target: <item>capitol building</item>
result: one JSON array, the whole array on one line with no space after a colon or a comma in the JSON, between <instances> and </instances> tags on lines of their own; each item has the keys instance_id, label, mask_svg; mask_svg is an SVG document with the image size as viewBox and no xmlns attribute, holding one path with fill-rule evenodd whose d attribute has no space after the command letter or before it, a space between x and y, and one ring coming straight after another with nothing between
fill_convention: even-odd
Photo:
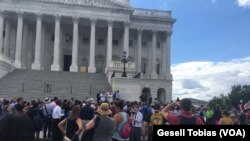
<instances>
[{"instance_id":1,"label":"capitol building","mask_svg":"<svg viewBox=\"0 0 250 141\"><path fill-rule=\"evenodd\" d=\"M130 6L130 0L0 0L0 44L0 97L7 98L22 96L28 99L50 97L69 98L73 97L80 98L91 96L95 98L96 93L100 90L106 91L111 88L114 91L119 90L122 98L132 101L139 100L140 95L152 96L153 99L162 102L170 101L172 98L172 78L170 66L171 66L171 38L173 25L175 21L172 16L171 11L165 11L142 9L135 8ZM122 77L124 70L124 61L126 62L125 66L127 77Z\"/></svg>"}]
</instances>

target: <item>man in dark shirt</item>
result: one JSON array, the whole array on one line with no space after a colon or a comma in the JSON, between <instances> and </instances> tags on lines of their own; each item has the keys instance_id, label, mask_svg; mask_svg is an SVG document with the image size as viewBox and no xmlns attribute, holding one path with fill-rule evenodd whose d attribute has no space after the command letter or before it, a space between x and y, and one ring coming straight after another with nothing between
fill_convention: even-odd
<instances>
[{"instance_id":1,"label":"man in dark shirt","mask_svg":"<svg viewBox=\"0 0 250 141\"><path fill-rule=\"evenodd\" d=\"M101 92L99 91L96 96L97 99L97 103L99 103L101 98L100 97Z\"/></svg>"},{"instance_id":2,"label":"man in dark shirt","mask_svg":"<svg viewBox=\"0 0 250 141\"><path fill-rule=\"evenodd\" d=\"M18 99L17 97L17 103L14 107L14 110L18 112L23 112L24 107L23 103L24 105L24 101L23 97L19 97Z\"/></svg>"},{"instance_id":3,"label":"man in dark shirt","mask_svg":"<svg viewBox=\"0 0 250 141\"><path fill-rule=\"evenodd\" d=\"M82 136L82 135L86 128L85 128L87 123L92 119L94 118L94 110L91 106L91 104L93 101L93 99L92 98L88 98L86 102L86 105L82 108L80 113L80 117L82 120L83 127L82 132L79 136L80 141Z\"/></svg>"}]
</instances>

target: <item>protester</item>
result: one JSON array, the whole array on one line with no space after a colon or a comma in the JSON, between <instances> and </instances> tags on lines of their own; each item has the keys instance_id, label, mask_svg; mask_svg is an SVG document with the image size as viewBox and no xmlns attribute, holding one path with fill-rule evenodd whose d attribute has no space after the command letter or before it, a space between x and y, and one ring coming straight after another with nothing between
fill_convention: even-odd
<instances>
[{"instance_id":1,"label":"protester","mask_svg":"<svg viewBox=\"0 0 250 141\"><path fill-rule=\"evenodd\" d=\"M52 117L53 107L51 105L50 100L47 96L44 101L45 104L43 106L44 122L43 138L45 139L46 138L51 138L52 132L51 134L52 130Z\"/></svg>"},{"instance_id":2,"label":"protester","mask_svg":"<svg viewBox=\"0 0 250 141\"><path fill-rule=\"evenodd\" d=\"M92 119L93 119L94 115L94 110L91 106L91 105L93 101L93 100L92 98L88 98L86 101L86 105L82 108L80 113L80 117L82 121L82 127L83 127L82 131L79 136L80 141L81 140L83 132L85 131L85 128L88 122Z\"/></svg>"},{"instance_id":3,"label":"protester","mask_svg":"<svg viewBox=\"0 0 250 141\"><path fill-rule=\"evenodd\" d=\"M43 125L43 118L44 116L42 112L39 108L38 105L39 105L38 101L36 101L33 103L33 107L29 110L27 114L30 118L32 122L33 128L35 132L35 139L38 140L39 140L40 131L42 131Z\"/></svg>"},{"instance_id":4,"label":"protester","mask_svg":"<svg viewBox=\"0 0 250 141\"><path fill-rule=\"evenodd\" d=\"M156 125L165 125L166 120L164 120L164 118L160 111L161 109L161 105L159 103L155 103L157 104L154 104L153 109L154 107L154 112L149 115L146 119L144 123L144 128L148 130L147 134L148 140L149 141L153 141L153 126Z\"/></svg>"},{"instance_id":5,"label":"protester","mask_svg":"<svg viewBox=\"0 0 250 141\"><path fill-rule=\"evenodd\" d=\"M2 120L0 120L0 141L34 141L34 132L31 120L23 113L19 112L14 112L16 113L11 113L4 116Z\"/></svg>"},{"instance_id":6,"label":"protester","mask_svg":"<svg viewBox=\"0 0 250 141\"><path fill-rule=\"evenodd\" d=\"M213 121L213 117L214 113L212 109L209 107L207 107L207 109L205 113L206 121L206 125L210 125L214 124Z\"/></svg>"},{"instance_id":7,"label":"protester","mask_svg":"<svg viewBox=\"0 0 250 141\"><path fill-rule=\"evenodd\" d=\"M114 104L115 109L116 113L114 116L115 124L115 130L114 130L112 138L113 138L113 141L124 141L127 139L122 137L120 135L121 130L125 127L123 126L128 122L130 122L129 117L129 115L125 112L123 110L124 105L124 101L120 100L119 101L115 101Z\"/></svg>"},{"instance_id":8,"label":"protester","mask_svg":"<svg viewBox=\"0 0 250 141\"><path fill-rule=\"evenodd\" d=\"M18 99L17 97L17 104L14 105L14 110L17 112L23 112L24 106L24 101L23 97L19 97Z\"/></svg>"},{"instance_id":9,"label":"protester","mask_svg":"<svg viewBox=\"0 0 250 141\"><path fill-rule=\"evenodd\" d=\"M69 117L70 118L65 119L58 124L58 126L61 131L65 136L65 137L63 138L68 139L72 141L79 141L79 137L77 136L81 133L82 127L82 121L79 116L80 114L80 107L78 106L74 106Z\"/></svg>"},{"instance_id":10,"label":"protester","mask_svg":"<svg viewBox=\"0 0 250 141\"><path fill-rule=\"evenodd\" d=\"M233 121L230 117L230 113L226 110L224 111L223 112L223 118L220 119L219 124L220 125L233 125Z\"/></svg>"},{"instance_id":11,"label":"protester","mask_svg":"<svg viewBox=\"0 0 250 141\"><path fill-rule=\"evenodd\" d=\"M89 130L93 128L95 128L94 133L93 140L91 141L112 141L112 134L114 130L115 124L114 119L109 117L112 113L109 107L109 104L107 103L102 103L98 110L97 111L98 115L97 115L86 125L86 129ZM100 118L99 119L98 123L94 122L97 121L94 119L98 118Z\"/></svg>"},{"instance_id":12,"label":"protester","mask_svg":"<svg viewBox=\"0 0 250 141\"><path fill-rule=\"evenodd\" d=\"M63 135L60 130L58 126L59 123L61 122L62 118L64 115L62 112L61 105L62 104L60 100L58 100L54 103L56 103L56 105L54 109L52 114L53 120L53 128L52 141L62 141L63 137Z\"/></svg>"},{"instance_id":13,"label":"protester","mask_svg":"<svg viewBox=\"0 0 250 141\"><path fill-rule=\"evenodd\" d=\"M133 110L134 114L132 114L132 116L130 118L132 125L132 129L131 134L129 140L130 141L141 141L141 131L143 120L143 115L139 110L139 105L135 105L137 104L133 105Z\"/></svg>"},{"instance_id":14,"label":"protester","mask_svg":"<svg viewBox=\"0 0 250 141\"><path fill-rule=\"evenodd\" d=\"M177 101L167 105L167 106L163 108L161 112L164 118L169 121L170 125L204 125L203 121L198 117L193 116L191 112L192 104L191 100L187 99L183 99L179 102ZM180 106L181 111L181 115L179 115L179 116L172 113L169 111L175 106Z\"/></svg>"}]
</instances>

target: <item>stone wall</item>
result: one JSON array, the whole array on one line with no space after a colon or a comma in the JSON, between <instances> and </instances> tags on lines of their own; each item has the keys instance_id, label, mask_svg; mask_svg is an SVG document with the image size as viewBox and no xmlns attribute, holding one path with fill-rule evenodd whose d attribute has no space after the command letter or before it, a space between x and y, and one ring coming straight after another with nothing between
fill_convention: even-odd
<instances>
[{"instance_id":1,"label":"stone wall","mask_svg":"<svg viewBox=\"0 0 250 141\"><path fill-rule=\"evenodd\" d=\"M113 78L111 81L111 85L113 89L113 91L119 90L121 94L121 98L130 101L139 101L139 98L144 88L148 88L150 89L153 100L153 101L157 98L157 94L159 89L165 89L166 95L165 93L166 100L165 102L171 101L172 99L172 81L164 80L145 79L141 79L125 78Z\"/></svg>"}]
</instances>

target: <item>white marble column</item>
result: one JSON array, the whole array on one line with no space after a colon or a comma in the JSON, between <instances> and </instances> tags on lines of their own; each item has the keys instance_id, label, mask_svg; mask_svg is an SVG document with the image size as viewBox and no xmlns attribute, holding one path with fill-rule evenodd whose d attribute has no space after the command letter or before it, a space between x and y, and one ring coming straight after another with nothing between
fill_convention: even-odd
<instances>
[{"instance_id":1,"label":"white marble column","mask_svg":"<svg viewBox=\"0 0 250 141\"><path fill-rule=\"evenodd\" d=\"M107 58L106 63L107 67L106 65L106 69L105 73L106 72L109 66L110 62L112 62L112 48L113 34L113 20L108 20L108 26L107 41Z\"/></svg>"},{"instance_id":2,"label":"white marble column","mask_svg":"<svg viewBox=\"0 0 250 141\"><path fill-rule=\"evenodd\" d=\"M4 11L0 10L0 55L4 54L3 53L3 35L4 21Z\"/></svg>"},{"instance_id":3,"label":"white marble column","mask_svg":"<svg viewBox=\"0 0 250 141\"><path fill-rule=\"evenodd\" d=\"M11 35L10 31L11 33L10 26L10 21L9 20L5 20L5 31L4 46L4 55L5 57L9 57L10 55L10 33Z\"/></svg>"},{"instance_id":4,"label":"white marble column","mask_svg":"<svg viewBox=\"0 0 250 141\"><path fill-rule=\"evenodd\" d=\"M137 36L139 37L137 37L138 41L138 47L137 54L138 52L137 59L137 72L141 72L141 60L142 56L141 58L142 54L142 48L141 50L142 44L142 29L139 29L137 30L138 32Z\"/></svg>"},{"instance_id":5,"label":"white marble column","mask_svg":"<svg viewBox=\"0 0 250 141\"><path fill-rule=\"evenodd\" d=\"M35 49L35 56L34 63L32 65L32 70L41 70L41 41L42 35L41 37L42 33L42 16L39 12L37 15L36 31Z\"/></svg>"},{"instance_id":6,"label":"white marble column","mask_svg":"<svg viewBox=\"0 0 250 141\"><path fill-rule=\"evenodd\" d=\"M129 55L129 22L125 22L124 25L124 29L123 44L123 51L126 51L127 53L127 58Z\"/></svg>"},{"instance_id":7,"label":"white marble column","mask_svg":"<svg viewBox=\"0 0 250 141\"><path fill-rule=\"evenodd\" d=\"M55 17L55 27L54 42L54 52L53 63L51 67L51 70L54 71L59 71L60 69L60 59L59 61L60 57L60 17L61 16L57 15Z\"/></svg>"},{"instance_id":8,"label":"white marble column","mask_svg":"<svg viewBox=\"0 0 250 141\"><path fill-rule=\"evenodd\" d=\"M79 37L78 32L78 23L79 17L74 17L73 20L73 37L72 52L72 63L70 67L70 71L73 72L78 72L78 42L79 38L78 35Z\"/></svg>"},{"instance_id":9,"label":"white marble column","mask_svg":"<svg viewBox=\"0 0 250 141\"><path fill-rule=\"evenodd\" d=\"M166 79L172 80L171 69L171 38L172 32L167 32L167 36L166 43L167 44L166 49L166 57L167 55L166 59L167 57L166 62L166 68L167 66L166 71L167 74Z\"/></svg>"},{"instance_id":10,"label":"white marble column","mask_svg":"<svg viewBox=\"0 0 250 141\"><path fill-rule=\"evenodd\" d=\"M22 52L22 58L21 56L22 60L21 58L22 62L21 60L22 65L22 69L27 69L27 61L28 47L27 47L30 42L30 40L28 40L28 25L29 27L28 23L24 22L23 29L23 37Z\"/></svg>"},{"instance_id":11,"label":"white marble column","mask_svg":"<svg viewBox=\"0 0 250 141\"><path fill-rule=\"evenodd\" d=\"M89 63L88 72L91 73L96 73L95 60L95 43L96 25L97 19L93 19L95 18L91 19L90 18L91 26L91 31L90 46L90 56Z\"/></svg>"},{"instance_id":12,"label":"white marble column","mask_svg":"<svg viewBox=\"0 0 250 141\"><path fill-rule=\"evenodd\" d=\"M22 44L22 40L23 24L23 12L20 12L19 10L18 14L18 18L17 29L16 44L15 58L15 62L14 63L16 68L22 69L21 68L22 64L21 63L21 56Z\"/></svg>"},{"instance_id":13,"label":"white marble column","mask_svg":"<svg viewBox=\"0 0 250 141\"><path fill-rule=\"evenodd\" d=\"M42 31L41 36L41 55L40 60L41 70L45 70L45 57L44 56L46 52L45 51L46 46L47 48L46 43L46 38L45 40L46 34L46 28L45 24L42 24L42 29L41 33Z\"/></svg>"},{"instance_id":14,"label":"white marble column","mask_svg":"<svg viewBox=\"0 0 250 141\"><path fill-rule=\"evenodd\" d=\"M152 64L151 68L152 70L151 74L151 78L157 78L158 74L157 76L156 69L156 44L157 46L156 39L156 35L157 37L156 32L157 31L152 31Z\"/></svg>"}]
</instances>

